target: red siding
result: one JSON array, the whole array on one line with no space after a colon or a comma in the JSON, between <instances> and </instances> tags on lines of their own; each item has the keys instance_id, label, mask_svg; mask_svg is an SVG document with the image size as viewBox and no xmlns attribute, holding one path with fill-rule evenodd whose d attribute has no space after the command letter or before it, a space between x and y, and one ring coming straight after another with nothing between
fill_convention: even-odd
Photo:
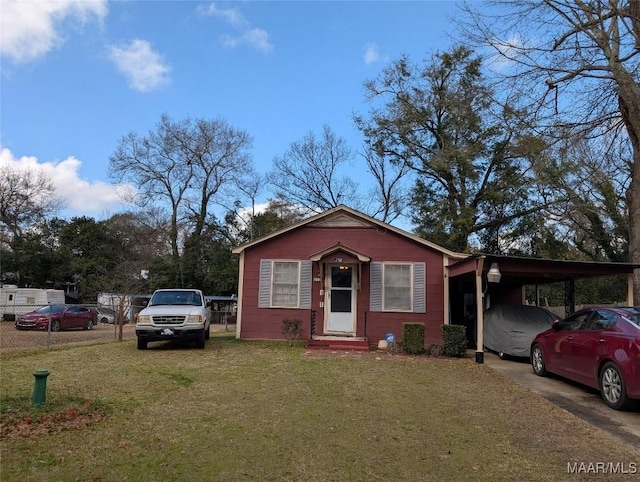
<instances>
[{"instance_id":1,"label":"red siding","mask_svg":"<svg viewBox=\"0 0 640 482\"><path fill-rule=\"evenodd\" d=\"M298 318L303 321L304 337L308 337L312 312L316 312L316 334L322 334L324 309L320 307L322 282L312 281L312 310L278 309L261 309L257 308L260 265L260 259L278 259L307 260L312 255L339 243L378 262L398 261L403 262L424 262L426 266L426 313L394 313L369 311L369 263L362 263L361 287L357 295L357 336L364 336L366 315L366 334L373 345L389 331L400 337L402 321L425 322L425 344L441 343L440 327L444 321L443 257L441 253L395 233L378 228L352 227L322 227L304 226L259 244L245 249L242 303L241 338L254 339L282 339L281 326L283 318ZM318 263L314 263L313 278L318 278Z\"/></svg>"}]
</instances>

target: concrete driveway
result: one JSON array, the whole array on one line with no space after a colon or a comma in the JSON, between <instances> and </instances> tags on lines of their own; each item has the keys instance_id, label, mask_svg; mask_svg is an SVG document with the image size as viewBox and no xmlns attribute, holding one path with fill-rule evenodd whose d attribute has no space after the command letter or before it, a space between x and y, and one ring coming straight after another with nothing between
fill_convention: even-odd
<instances>
[{"instance_id":1,"label":"concrete driveway","mask_svg":"<svg viewBox=\"0 0 640 482\"><path fill-rule=\"evenodd\" d=\"M540 377L533 374L531 366L527 360L500 359L495 353L485 353L484 361L486 365L508 377L512 378L515 382L539 394L551 402L573 414L636 448L640 446L640 408L633 411L617 411L609 408L602 400L599 392L595 390L554 375Z\"/></svg>"}]
</instances>

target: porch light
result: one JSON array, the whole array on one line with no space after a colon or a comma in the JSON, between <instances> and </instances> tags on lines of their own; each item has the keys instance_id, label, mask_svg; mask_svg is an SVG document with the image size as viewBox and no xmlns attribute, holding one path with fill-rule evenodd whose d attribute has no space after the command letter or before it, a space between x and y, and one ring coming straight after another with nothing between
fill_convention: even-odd
<instances>
[{"instance_id":1,"label":"porch light","mask_svg":"<svg viewBox=\"0 0 640 482\"><path fill-rule=\"evenodd\" d=\"M487 281L490 283L499 283L501 279L501 273L499 269L497 262L493 262L490 267L489 271L487 273Z\"/></svg>"}]
</instances>

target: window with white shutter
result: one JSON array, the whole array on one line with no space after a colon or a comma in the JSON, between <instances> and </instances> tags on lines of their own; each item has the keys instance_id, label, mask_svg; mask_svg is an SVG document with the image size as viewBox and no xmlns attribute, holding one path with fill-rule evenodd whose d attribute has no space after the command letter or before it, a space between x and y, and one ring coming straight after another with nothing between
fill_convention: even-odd
<instances>
[{"instance_id":1,"label":"window with white shutter","mask_svg":"<svg viewBox=\"0 0 640 482\"><path fill-rule=\"evenodd\" d=\"M370 267L370 311L401 312L409 312L422 313L426 312L426 283L425 278L426 270L425 263L421 262L412 263L402 262L371 262Z\"/></svg>"},{"instance_id":2,"label":"window with white shutter","mask_svg":"<svg viewBox=\"0 0 640 482\"><path fill-rule=\"evenodd\" d=\"M276 260L262 259L260 265L260 272L258 298L258 308L292 308L309 309L311 305L312 262L304 260Z\"/></svg>"}]
</instances>

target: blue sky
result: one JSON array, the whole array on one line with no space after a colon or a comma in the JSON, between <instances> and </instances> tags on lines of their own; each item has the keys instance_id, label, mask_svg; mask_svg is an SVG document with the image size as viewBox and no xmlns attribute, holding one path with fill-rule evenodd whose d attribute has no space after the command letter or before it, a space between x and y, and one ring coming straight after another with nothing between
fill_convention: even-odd
<instances>
[{"instance_id":1,"label":"blue sky","mask_svg":"<svg viewBox=\"0 0 640 482\"><path fill-rule=\"evenodd\" d=\"M107 175L108 161L120 138L133 130L142 136L152 130L164 112L173 118L221 118L253 136L253 159L259 173L269 171L273 157L282 155L290 145L312 130L318 136L326 123L356 151L363 141L352 121L352 114L367 112L362 83L375 77L392 61L405 53L416 63L453 45L448 35L454 31L449 17L457 12L453 1L344 1L338 2L268 1L201 2L189 1L58 1L49 2L1 0L0 5L0 167L10 165L45 170L66 201L65 217L83 215L102 219L125 208ZM357 158L352 168L358 182L365 178ZM261 202L273 195L265 190Z\"/></svg>"}]
</instances>

